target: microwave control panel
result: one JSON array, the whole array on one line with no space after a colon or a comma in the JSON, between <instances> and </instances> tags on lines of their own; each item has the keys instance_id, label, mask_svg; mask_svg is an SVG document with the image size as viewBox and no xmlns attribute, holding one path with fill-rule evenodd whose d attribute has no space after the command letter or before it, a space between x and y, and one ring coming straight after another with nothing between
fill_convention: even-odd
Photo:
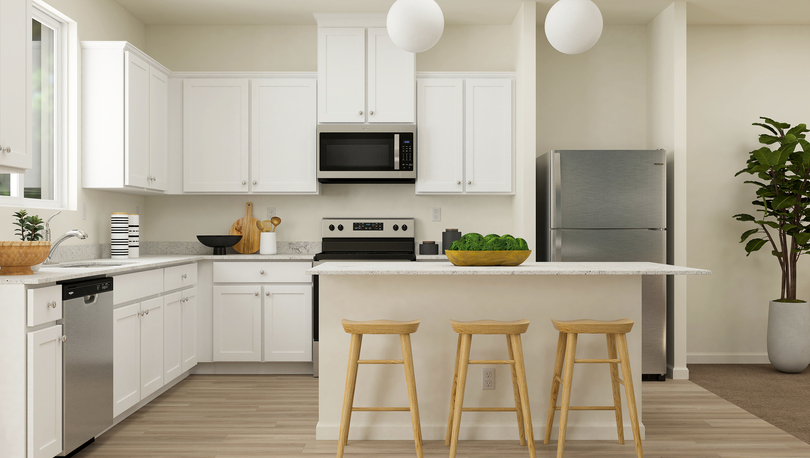
<instances>
[{"instance_id":1,"label":"microwave control panel","mask_svg":"<svg viewBox=\"0 0 810 458\"><path fill-rule=\"evenodd\" d=\"M414 137L412 133L402 133L400 136L400 170L405 171L414 171Z\"/></svg>"}]
</instances>

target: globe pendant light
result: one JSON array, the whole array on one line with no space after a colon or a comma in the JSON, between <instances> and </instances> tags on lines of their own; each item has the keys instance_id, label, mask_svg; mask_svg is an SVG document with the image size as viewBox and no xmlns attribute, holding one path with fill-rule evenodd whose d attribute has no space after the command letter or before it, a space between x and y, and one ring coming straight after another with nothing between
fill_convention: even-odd
<instances>
[{"instance_id":1,"label":"globe pendant light","mask_svg":"<svg viewBox=\"0 0 810 458\"><path fill-rule=\"evenodd\" d=\"M579 54L588 50L596 44L601 35L603 27L603 20L599 8L590 0L561 0L552 6L547 15L545 22L545 33L550 44L559 51L566 54Z\"/></svg>"},{"instance_id":2,"label":"globe pendant light","mask_svg":"<svg viewBox=\"0 0 810 458\"><path fill-rule=\"evenodd\" d=\"M443 32L444 24L444 18L440 6L433 0L397 0L390 9L387 16L387 33L396 46L408 52L417 53L426 51L434 46L439 40Z\"/></svg>"}]
</instances>

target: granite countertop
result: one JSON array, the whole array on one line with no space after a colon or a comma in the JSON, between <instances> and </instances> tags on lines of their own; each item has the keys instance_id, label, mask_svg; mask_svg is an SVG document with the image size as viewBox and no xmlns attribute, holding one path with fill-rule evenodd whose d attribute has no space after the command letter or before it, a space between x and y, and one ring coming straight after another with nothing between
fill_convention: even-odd
<instances>
[{"instance_id":1,"label":"granite countertop","mask_svg":"<svg viewBox=\"0 0 810 458\"><path fill-rule=\"evenodd\" d=\"M274 261L312 261L314 254L287 254L265 255L256 254L240 255L152 255L120 260L107 258L75 262L125 263L117 266L67 267L42 266L40 270L32 275L6 276L0 275L0 284L43 284L86 277L102 275L110 276L144 270L167 267L205 260L226 261L255 261L259 260ZM63 264L74 264L74 262L67 262Z\"/></svg>"},{"instance_id":2,"label":"granite countertop","mask_svg":"<svg viewBox=\"0 0 810 458\"><path fill-rule=\"evenodd\" d=\"M486 266L464 267L456 266L448 262L350 262L329 262L310 269L306 273L321 275L709 275L712 271L654 263L636 262L555 262L525 263L519 266Z\"/></svg>"}]
</instances>

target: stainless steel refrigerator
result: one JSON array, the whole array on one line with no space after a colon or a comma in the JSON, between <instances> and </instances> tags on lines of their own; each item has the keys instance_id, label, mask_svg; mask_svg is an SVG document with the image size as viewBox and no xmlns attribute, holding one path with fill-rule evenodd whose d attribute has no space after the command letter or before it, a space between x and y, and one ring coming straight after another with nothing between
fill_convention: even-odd
<instances>
[{"instance_id":1,"label":"stainless steel refrigerator","mask_svg":"<svg viewBox=\"0 0 810 458\"><path fill-rule=\"evenodd\" d=\"M666 263L666 177L665 154L664 150L554 150L537 158L537 227L538 261L592 262L631 261ZM662 379L666 373L666 276L645 276L642 280L642 372L646 379Z\"/></svg>"}]
</instances>

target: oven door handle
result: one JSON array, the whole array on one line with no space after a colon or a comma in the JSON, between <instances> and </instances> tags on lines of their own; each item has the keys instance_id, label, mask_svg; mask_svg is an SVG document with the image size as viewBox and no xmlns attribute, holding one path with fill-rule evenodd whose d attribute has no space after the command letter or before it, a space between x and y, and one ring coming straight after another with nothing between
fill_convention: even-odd
<instances>
[{"instance_id":1,"label":"oven door handle","mask_svg":"<svg viewBox=\"0 0 810 458\"><path fill-rule=\"evenodd\" d=\"M400 134L394 134L394 170L400 170Z\"/></svg>"}]
</instances>

